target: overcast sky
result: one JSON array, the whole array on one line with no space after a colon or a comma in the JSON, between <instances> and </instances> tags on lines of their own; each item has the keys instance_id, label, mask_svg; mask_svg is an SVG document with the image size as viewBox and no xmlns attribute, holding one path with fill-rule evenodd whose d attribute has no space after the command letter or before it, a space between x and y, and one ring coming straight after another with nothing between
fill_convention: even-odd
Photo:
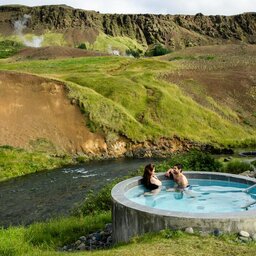
<instances>
[{"instance_id":1,"label":"overcast sky","mask_svg":"<svg viewBox=\"0 0 256 256\"><path fill-rule=\"evenodd\" d=\"M89 0L62 0L58 1L52 0L0 0L0 5L15 4L20 4L30 6L61 4L65 4L73 7L88 10L94 10L103 13L144 13L167 14L191 14L202 13L205 15L230 15L239 14L245 12L256 12L256 0L183 0Z\"/></svg>"}]
</instances>

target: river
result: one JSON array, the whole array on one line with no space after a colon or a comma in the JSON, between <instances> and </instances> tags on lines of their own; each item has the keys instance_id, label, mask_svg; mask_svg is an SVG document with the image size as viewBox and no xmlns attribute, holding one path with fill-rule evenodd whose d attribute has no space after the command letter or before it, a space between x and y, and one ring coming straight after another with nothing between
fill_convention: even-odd
<instances>
[{"instance_id":1,"label":"river","mask_svg":"<svg viewBox=\"0 0 256 256\"><path fill-rule=\"evenodd\" d=\"M68 215L71 209L78 203L85 199L89 190L94 190L96 191L117 177L121 177L126 175L131 171L140 168L155 159L119 159L117 160L95 161L88 162L82 165L72 166L48 171L44 171L16 178L0 183L0 226L8 227L10 225L18 225L22 224L27 225L37 221L41 221L49 219L53 217Z\"/></svg>"}]
</instances>

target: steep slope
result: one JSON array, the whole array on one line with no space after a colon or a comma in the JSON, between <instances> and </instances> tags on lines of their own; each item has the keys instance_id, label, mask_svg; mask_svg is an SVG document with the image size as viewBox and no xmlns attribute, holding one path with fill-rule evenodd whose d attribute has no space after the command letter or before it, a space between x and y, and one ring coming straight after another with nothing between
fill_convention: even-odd
<instances>
[{"instance_id":1,"label":"steep slope","mask_svg":"<svg viewBox=\"0 0 256 256\"><path fill-rule=\"evenodd\" d=\"M194 15L163 15L141 14L132 15L106 14L101 14L97 12L71 8L71 7L61 5L59 6L41 6L37 7L15 6L0 6L0 31L3 38L14 35L21 36L27 35L26 39L31 41L33 35L44 36L44 40L41 45L64 44L71 46L76 46L82 43L87 43L87 47L91 47L97 40L100 35L110 36L112 38L128 38L135 41L131 44L126 42L125 47L121 50L136 49L145 50L148 46L156 43L160 43L171 49L179 49L190 46L215 44L218 43L243 42L254 44L256 43L256 13L248 13L232 16L205 16L201 14ZM136 41L140 46L136 45Z\"/></svg>"},{"instance_id":2,"label":"steep slope","mask_svg":"<svg viewBox=\"0 0 256 256\"><path fill-rule=\"evenodd\" d=\"M223 48L217 46L212 48L200 49L194 48L194 54L191 58L189 53L184 52L179 54L166 56L167 60L160 60L155 58L135 59L120 57L93 57L56 60L25 61L13 62L9 59L0 61L0 70L13 70L32 73L51 78L62 80L70 90L68 96L80 108L87 126L93 134L101 134L106 146L105 156L116 156L120 155L141 156L164 155L179 150L183 150L192 146L209 144L227 146L232 145L255 144L256 132L255 114L256 104L254 96L255 85L254 81L255 59L256 46L246 46L239 52L237 46L230 45ZM211 52L219 52L212 57ZM0 135L6 137L5 132ZM224 51L226 56L221 57Z\"/></svg>"},{"instance_id":3,"label":"steep slope","mask_svg":"<svg viewBox=\"0 0 256 256\"><path fill-rule=\"evenodd\" d=\"M1 133L0 138L0 145L7 145L34 150L40 150L55 153L66 153L75 154L84 153L98 155L106 151L106 145L104 139L101 135L91 133L86 126L85 121L78 107L70 102L67 96L68 92L64 85L59 82L31 75L0 71L0 129Z\"/></svg>"},{"instance_id":4,"label":"steep slope","mask_svg":"<svg viewBox=\"0 0 256 256\"><path fill-rule=\"evenodd\" d=\"M234 111L233 119L238 119L246 125L256 127L256 77L255 73L256 67L256 47L253 45L221 45L216 46L209 46L189 48L159 58L179 65L179 72L172 72L163 76L168 82L172 82L178 85L184 92L195 100L200 104L213 110L224 116L228 116L231 112L225 111L225 106Z\"/></svg>"}]
</instances>

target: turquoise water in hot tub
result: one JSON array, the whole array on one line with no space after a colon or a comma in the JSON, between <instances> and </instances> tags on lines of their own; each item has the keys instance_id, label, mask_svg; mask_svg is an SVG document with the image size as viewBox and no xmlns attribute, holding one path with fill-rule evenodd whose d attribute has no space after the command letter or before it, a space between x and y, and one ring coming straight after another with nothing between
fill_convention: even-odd
<instances>
[{"instance_id":1,"label":"turquoise water in hot tub","mask_svg":"<svg viewBox=\"0 0 256 256\"><path fill-rule=\"evenodd\" d=\"M126 192L125 195L128 199L136 203L158 209L170 211L198 213L214 213L237 212L256 209L256 203L245 210L244 206L253 202L256 200L256 188L252 189L247 193L243 192L242 190L250 186L248 185L240 183L216 180L194 179L190 179L189 182L191 186L190 189L185 192L167 192L166 188L174 187L173 181L164 181L161 189L156 195L143 195L147 190L141 185L134 187Z\"/></svg>"}]
</instances>

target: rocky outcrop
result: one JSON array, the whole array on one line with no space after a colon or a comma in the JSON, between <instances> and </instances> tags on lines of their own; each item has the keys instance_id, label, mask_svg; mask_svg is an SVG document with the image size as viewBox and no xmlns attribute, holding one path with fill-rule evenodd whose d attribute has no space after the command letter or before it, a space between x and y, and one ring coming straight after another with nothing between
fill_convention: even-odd
<instances>
[{"instance_id":1,"label":"rocky outcrop","mask_svg":"<svg viewBox=\"0 0 256 256\"><path fill-rule=\"evenodd\" d=\"M115 36L126 36L136 40L145 46L157 43L164 44L167 48L177 49L189 46L214 44L228 42L244 42L252 44L256 44L256 13L248 13L232 16L204 16L203 14L191 15L164 15L142 14L125 15L121 14L103 14L93 11L87 11L79 9L75 9L64 5L58 5L54 6L41 6L37 7L15 6L0 6L0 30L2 34L11 34L14 30L14 22L18 20L22 20L24 16L29 17L26 24L26 32L33 32L41 35L45 31L57 31L65 34L67 40L74 45L86 41L93 42L100 31L108 35Z\"/></svg>"}]
</instances>

